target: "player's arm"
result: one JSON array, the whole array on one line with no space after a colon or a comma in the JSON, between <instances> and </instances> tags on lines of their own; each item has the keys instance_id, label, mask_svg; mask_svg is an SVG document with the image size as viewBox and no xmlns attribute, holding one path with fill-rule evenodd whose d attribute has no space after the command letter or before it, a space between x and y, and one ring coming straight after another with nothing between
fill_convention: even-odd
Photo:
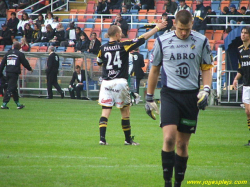
<instances>
[{"instance_id":1,"label":"player's arm","mask_svg":"<svg viewBox=\"0 0 250 187\"><path fill-rule=\"evenodd\" d=\"M233 84L234 89L237 90L238 88L238 80L242 77L241 73L238 72L234 79Z\"/></svg>"},{"instance_id":2,"label":"player's arm","mask_svg":"<svg viewBox=\"0 0 250 187\"><path fill-rule=\"evenodd\" d=\"M149 31L145 33L142 35L140 36L142 37L146 40L150 38L152 36L157 32L166 27L167 26L167 22L165 21L161 23L157 23L155 27Z\"/></svg>"}]
</instances>

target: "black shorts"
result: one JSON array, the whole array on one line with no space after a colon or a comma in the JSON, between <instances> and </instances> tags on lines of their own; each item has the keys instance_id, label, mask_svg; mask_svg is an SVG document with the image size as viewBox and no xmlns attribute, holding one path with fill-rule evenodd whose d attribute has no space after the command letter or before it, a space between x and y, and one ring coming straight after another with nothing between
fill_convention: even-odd
<instances>
[{"instance_id":1,"label":"black shorts","mask_svg":"<svg viewBox=\"0 0 250 187\"><path fill-rule=\"evenodd\" d=\"M197 100L198 102L197 95L199 90L185 91L181 91L170 89L166 87L163 87L161 91L161 123L160 125L161 127L172 124L177 125L177 129L179 132L188 133L195 133L197 124L197 119L199 111L198 107L197 106Z\"/></svg>"}]
</instances>

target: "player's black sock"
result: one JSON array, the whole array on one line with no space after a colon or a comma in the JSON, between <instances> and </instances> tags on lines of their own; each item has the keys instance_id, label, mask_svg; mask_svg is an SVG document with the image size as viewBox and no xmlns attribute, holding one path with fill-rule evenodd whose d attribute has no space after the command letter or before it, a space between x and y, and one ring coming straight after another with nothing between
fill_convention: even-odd
<instances>
[{"instance_id":1,"label":"player's black sock","mask_svg":"<svg viewBox=\"0 0 250 187\"><path fill-rule=\"evenodd\" d=\"M122 124L122 128L124 132L125 137L125 141L130 142L131 136L131 132L130 119L128 118L122 118L121 122Z\"/></svg>"},{"instance_id":2,"label":"player's black sock","mask_svg":"<svg viewBox=\"0 0 250 187\"><path fill-rule=\"evenodd\" d=\"M247 120L248 126L249 132L250 130L250 119Z\"/></svg>"},{"instance_id":3,"label":"player's black sock","mask_svg":"<svg viewBox=\"0 0 250 187\"><path fill-rule=\"evenodd\" d=\"M100 119L99 123L100 135L100 140L106 142L105 138L107 126L108 119L107 118L102 116Z\"/></svg>"},{"instance_id":4,"label":"player's black sock","mask_svg":"<svg viewBox=\"0 0 250 187\"><path fill-rule=\"evenodd\" d=\"M161 156L162 158L163 177L165 181L165 185L166 187L168 186L167 183L169 183L169 186L172 186L171 181L173 173L173 169L175 161L175 153L174 151L168 152L166 152L162 150Z\"/></svg>"},{"instance_id":5,"label":"player's black sock","mask_svg":"<svg viewBox=\"0 0 250 187\"><path fill-rule=\"evenodd\" d=\"M182 157L176 154L175 157L175 182L177 183L181 183L183 181L185 173L187 167L187 163L188 157Z\"/></svg>"}]
</instances>

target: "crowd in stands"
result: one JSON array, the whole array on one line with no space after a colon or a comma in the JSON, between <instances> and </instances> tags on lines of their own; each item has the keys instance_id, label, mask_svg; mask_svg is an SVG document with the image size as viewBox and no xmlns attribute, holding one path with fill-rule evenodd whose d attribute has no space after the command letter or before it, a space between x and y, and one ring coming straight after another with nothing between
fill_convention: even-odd
<instances>
[{"instance_id":1,"label":"crowd in stands","mask_svg":"<svg viewBox=\"0 0 250 187\"><path fill-rule=\"evenodd\" d=\"M54 16L52 12L47 12L45 17L41 12L37 17L31 16L31 17L24 11L20 19L17 18L16 12L12 12L10 18L6 22L1 24L2 29L0 31L0 45L11 45L14 39L17 38L23 45L22 51L29 51L30 48L34 46L50 46L73 47L75 48L75 52L88 52L97 54L98 48L101 44L98 38L103 39L103 37L98 33L93 32L86 34L84 27L77 27L74 22L69 23L67 29L60 21L58 17ZM218 15L218 11L214 11L211 6L205 6L202 0L196 0L192 1L193 5L188 5L186 0L180 0L176 3L175 0L164 0L160 1L146 0L97 0L95 3L95 12L99 14L108 14L116 12L116 16L103 16L104 20L110 20L110 25L114 24L120 26L123 34L123 38L129 38L129 30L133 28L130 24L133 18L133 22L138 22L142 21L130 16L136 9L138 15L138 12L144 10L147 12L154 11L153 14L159 14L163 16L158 18L152 22L158 22L167 19L168 25L165 29L158 32L154 37L155 38L160 35L173 29L174 15L180 10L186 9L192 13L194 17L194 22L193 29L205 35L205 30L223 30L228 32L236 27L233 25L227 28L224 26L208 26L207 24L226 24L226 17L210 17L210 15ZM249 7L242 6L238 8L233 4L229 4L228 6L224 6L220 14L223 15L242 15L242 17L228 17L228 24L250 24L250 18L244 15L250 15ZM25 0L9 0L7 4L4 0L0 0L0 17L6 16L6 9L9 7L24 8L30 5L31 1ZM35 6L42 7L44 4L44 0L42 0ZM150 17L145 17L147 20L147 24L151 22ZM159 6L162 10L158 12ZM32 1L33 3L37 1Z\"/></svg>"}]
</instances>

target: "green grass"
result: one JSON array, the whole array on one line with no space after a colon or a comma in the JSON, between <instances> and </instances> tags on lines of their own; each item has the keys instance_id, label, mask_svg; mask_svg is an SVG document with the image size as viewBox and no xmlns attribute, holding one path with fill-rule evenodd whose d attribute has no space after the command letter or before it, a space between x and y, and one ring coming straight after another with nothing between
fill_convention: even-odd
<instances>
[{"instance_id":1,"label":"green grass","mask_svg":"<svg viewBox=\"0 0 250 187\"><path fill-rule=\"evenodd\" d=\"M141 145L137 146L124 146L124 136L122 130L119 110L114 108L109 119L107 133L108 146L99 146L99 132L98 123L101 112L101 108L96 101L82 101L66 99L55 99L51 100L31 98L21 98L20 101L27 106L22 110L17 110L13 100L8 105L11 110L0 110L0 187L18 186L33 187L67 187L71 186L92 187L163 187L163 182L161 164L162 131L158 126L159 121L152 121L145 113L143 104L131 107L131 117L132 133ZM191 180L206 181L227 180L231 181L240 180L248 180L248 185L219 185L223 186L250 186L250 148L243 146L250 137L247 127L245 114L243 108L211 107L204 111L200 111L198 128L196 134L192 135L189 148L189 160L185 179L182 187L202 186L186 184Z\"/></svg>"}]
</instances>

